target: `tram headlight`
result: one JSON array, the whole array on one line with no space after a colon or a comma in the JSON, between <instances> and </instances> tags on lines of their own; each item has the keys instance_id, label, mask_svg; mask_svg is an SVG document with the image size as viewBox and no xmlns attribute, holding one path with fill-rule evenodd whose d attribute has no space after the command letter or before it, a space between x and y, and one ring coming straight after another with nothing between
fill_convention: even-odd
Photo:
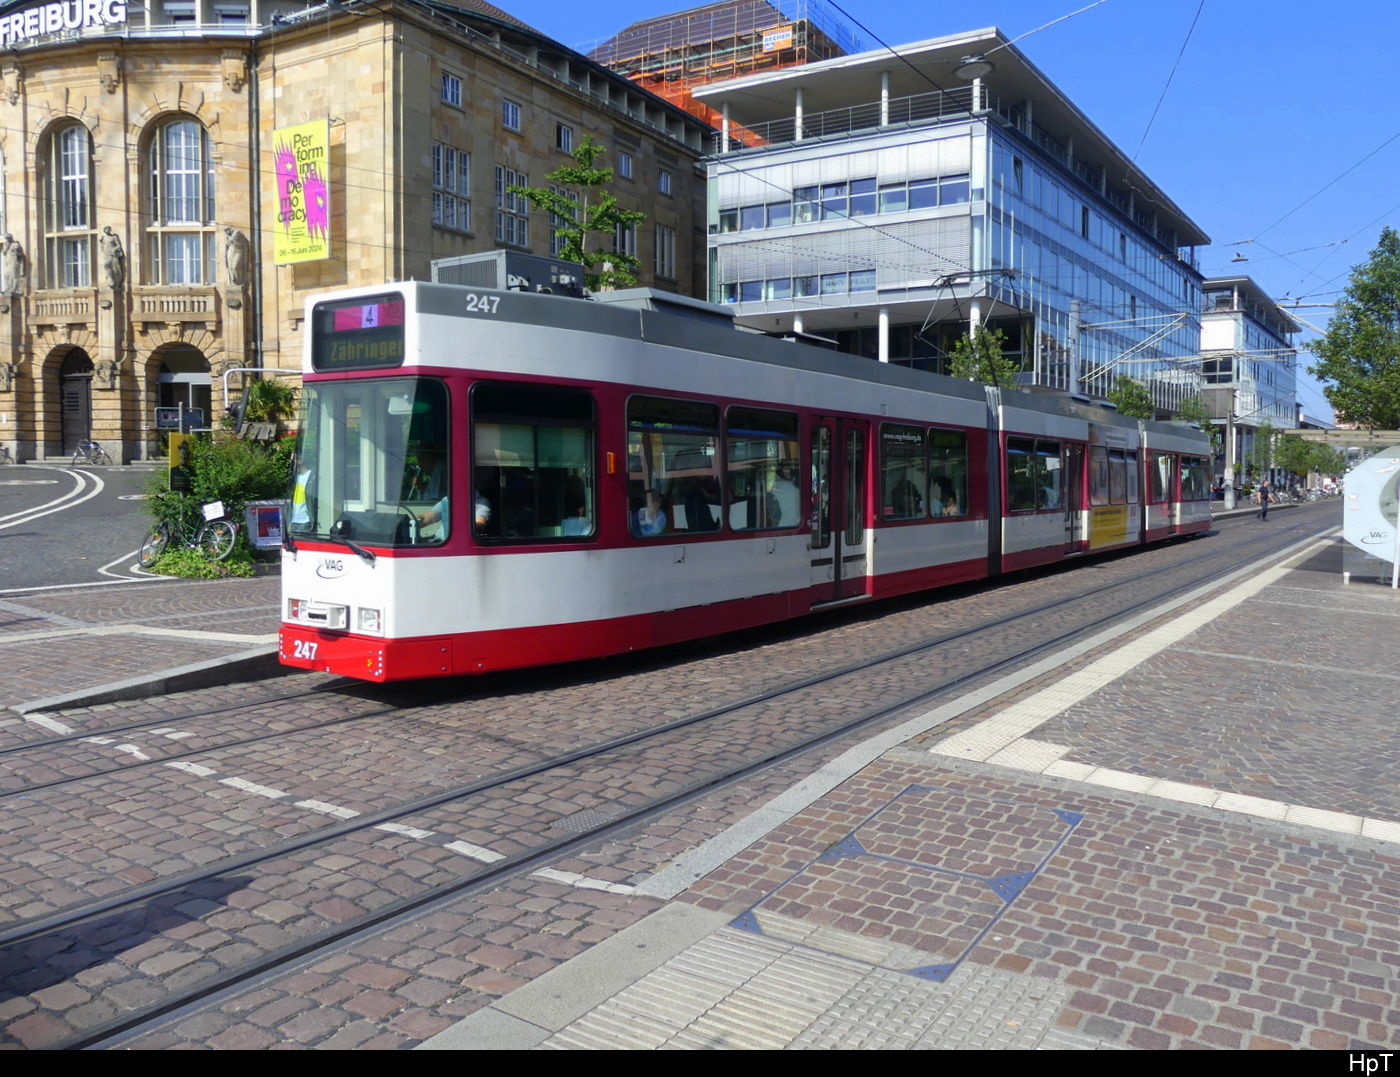
<instances>
[{"instance_id":1,"label":"tram headlight","mask_svg":"<svg viewBox=\"0 0 1400 1077\"><path fill-rule=\"evenodd\" d=\"M358 627L360 632L379 634L383 631L381 610L361 607L358 611Z\"/></svg>"}]
</instances>

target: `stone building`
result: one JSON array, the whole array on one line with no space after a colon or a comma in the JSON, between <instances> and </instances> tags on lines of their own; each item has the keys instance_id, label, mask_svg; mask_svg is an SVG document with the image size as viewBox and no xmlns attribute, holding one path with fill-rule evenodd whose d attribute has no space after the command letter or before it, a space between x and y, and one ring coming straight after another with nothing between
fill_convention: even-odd
<instances>
[{"instance_id":1,"label":"stone building","mask_svg":"<svg viewBox=\"0 0 1400 1077\"><path fill-rule=\"evenodd\" d=\"M617 239L642 259L641 284L698 296L704 292L704 178L696 167L708 126L485 3L402 0L308 6L288 0L79 0L21 2L0 6L0 236L0 441L23 460L63 457L89 436L126 462L159 452L158 409L196 409L206 426L224 414L224 371L299 368L303 301L318 290L429 276L432 259L501 248L552 254L549 216L508 193L509 185L540 184L588 134L605 146L621 204L647 212L647 222Z\"/></svg>"}]
</instances>

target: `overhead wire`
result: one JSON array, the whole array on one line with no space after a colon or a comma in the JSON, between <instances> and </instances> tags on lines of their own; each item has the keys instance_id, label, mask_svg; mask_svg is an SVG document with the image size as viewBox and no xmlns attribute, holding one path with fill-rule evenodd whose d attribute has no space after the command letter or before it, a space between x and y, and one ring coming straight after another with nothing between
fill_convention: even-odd
<instances>
[{"instance_id":1,"label":"overhead wire","mask_svg":"<svg viewBox=\"0 0 1400 1077\"><path fill-rule=\"evenodd\" d=\"M1146 126L1137 148L1130 159L1135 163L1143 147L1171 85L1185 51L1191 40L1205 4L1205 0L1200 0L1200 3L1160 95Z\"/></svg>"}]
</instances>

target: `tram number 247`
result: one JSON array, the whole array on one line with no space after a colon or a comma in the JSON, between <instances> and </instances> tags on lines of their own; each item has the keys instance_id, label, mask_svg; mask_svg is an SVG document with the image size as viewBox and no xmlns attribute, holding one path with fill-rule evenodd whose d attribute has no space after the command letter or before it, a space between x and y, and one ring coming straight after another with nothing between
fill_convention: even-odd
<instances>
[{"instance_id":1,"label":"tram number 247","mask_svg":"<svg viewBox=\"0 0 1400 1077\"><path fill-rule=\"evenodd\" d=\"M318 646L317 642L298 640L293 641L294 646L293 657L297 659L308 660L313 660L315 659Z\"/></svg>"},{"instance_id":2,"label":"tram number 247","mask_svg":"<svg viewBox=\"0 0 1400 1077\"><path fill-rule=\"evenodd\" d=\"M491 296L469 293L465 297L465 307L468 312L494 315L498 312L499 296Z\"/></svg>"}]
</instances>

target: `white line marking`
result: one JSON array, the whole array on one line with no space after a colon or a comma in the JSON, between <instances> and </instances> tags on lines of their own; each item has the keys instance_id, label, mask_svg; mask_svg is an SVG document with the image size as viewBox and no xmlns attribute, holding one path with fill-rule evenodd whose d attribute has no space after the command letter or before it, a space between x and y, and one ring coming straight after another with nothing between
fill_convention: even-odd
<instances>
[{"instance_id":1,"label":"white line marking","mask_svg":"<svg viewBox=\"0 0 1400 1077\"><path fill-rule=\"evenodd\" d=\"M135 745L128 743L120 743L110 738L98 736L80 738L85 742L106 746L113 746L119 751L129 754L142 761L149 761L150 757L146 755Z\"/></svg>"},{"instance_id":2,"label":"white line marking","mask_svg":"<svg viewBox=\"0 0 1400 1077\"><path fill-rule=\"evenodd\" d=\"M355 810L315 800L296 801L296 806L320 813L343 819L352 819L362 814Z\"/></svg>"},{"instance_id":3,"label":"white line marking","mask_svg":"<svg viewBox=\"0 0 1400 1077\"><path fill-rule=\"evenodd\" d=\"M42 510L49 509L53 506L63 507L68 500L78 494L85 486L84 473L75 472L70 469L53 467L44 467L40 465L31 465L46 470L57 471L75 480L75 487L58 498L46 503L0 517L0 529L26 522L34 514L43 514Z\"/></svg>"},{"instance_id":4,"label":"white line marking","mask_svg":"<svg viewBox=\"0 0 1400 1077\"><path fill-rule=\"evenodd\" d=\"M9 522L0 523L0 529L26 524L42 517L74 507L87 501L98 495L106 486L96 475L83 473L80 477L91 482L94 488L81 496L69 495L63 499L61 504L51 502L55 507L40 506L18 520L8 516Z\"/></svg>"},{"instance_id":5,"label":"white line marking","mask_svg":"<svg viewBox=\"0 0 1400 1077\"><path fill-rule=\"evenodd\" d=\"M490 863L504 859L504 855L464 841L454 841L443 845L448 849L484 863Z\"/></svg>"},{"instance_id":6,"label":"white line marking","mask_svg":"<svg viewBox=\"0 0 1400 1077\"><path fill-rule=\"evenodd\" d=\"M139 557L140 547L122 555L107 564L97 569L98 574L114 577L115 579L124 580L141 579L143 576L122 576L109 570L115 565L122 562L135 560ZM152 575L141 570L137 564L132 564L128 571L141 572L146 576Z\"/></svg>"},{"instance_id":7,"label":"white line marking","mask_svg":"<svg viewBox=\"0 0 1400 1077\"><path fill-rule=\"evenodd\" d=\"M76 590L95 587L112 586L123 584L159 582L174 583L188 582L172 577L152 575L148 577L131 577L82 583L15 588L0 590L0 595L25 595L39 592Z\"/></svg>"},{"instance_id":8,"label":"white line marking","mask_svg":"<svg viewBox=\"0 0 1400 1077\"><path fill-rule=\"evenodd\" d=\"M218 773L215 770L192 763L183 761L167 762L165 765L200 777L209 777Z\"/></svg>"},{"instance_id":9,"label":"white line marking","mask_svg":"<svg viewBox=\"0 0 1400 1077\"><path fill-rule=\"evenodd\" d=\"M636 894L636 887L627 884L611 883L570 872L566 872L553 869L544 869L532 873L532 877L540 878L573 886L580 889L593 890L625 895Z\"/></svg>"},{"instance_id":10,"label":"white line marking","mask_svg":"<svg viewBox=\"0 0 1400 1077\"><path fill-rule=\"evenodd\" d=\"M406 825L393 823L378 824L375 829L408 837L420 841L426 841L434 837L433 832L411 827Z\"/></svg>"},{"instance_id":11,"label":"white line marking","mask_svg":"<svg viewBox=\"0 0 1400 1077\"><path fill-rule=\"evenodd\" d=\"M285 792L237 777L218 778L219 782L239 790L272 799L280 799L291 795Z\"/></svg>"},{"instance_id":12,"label":"white line marking","mask_svg":"<svg viewBox=\"0 0 1400 1077\"><path fill-rule=\"evenodd\" d=\"M72 734L75 730L62 722L37 713L25 715L25 719L50 731L62 735Z\"/></svg>"}]
</instances>

